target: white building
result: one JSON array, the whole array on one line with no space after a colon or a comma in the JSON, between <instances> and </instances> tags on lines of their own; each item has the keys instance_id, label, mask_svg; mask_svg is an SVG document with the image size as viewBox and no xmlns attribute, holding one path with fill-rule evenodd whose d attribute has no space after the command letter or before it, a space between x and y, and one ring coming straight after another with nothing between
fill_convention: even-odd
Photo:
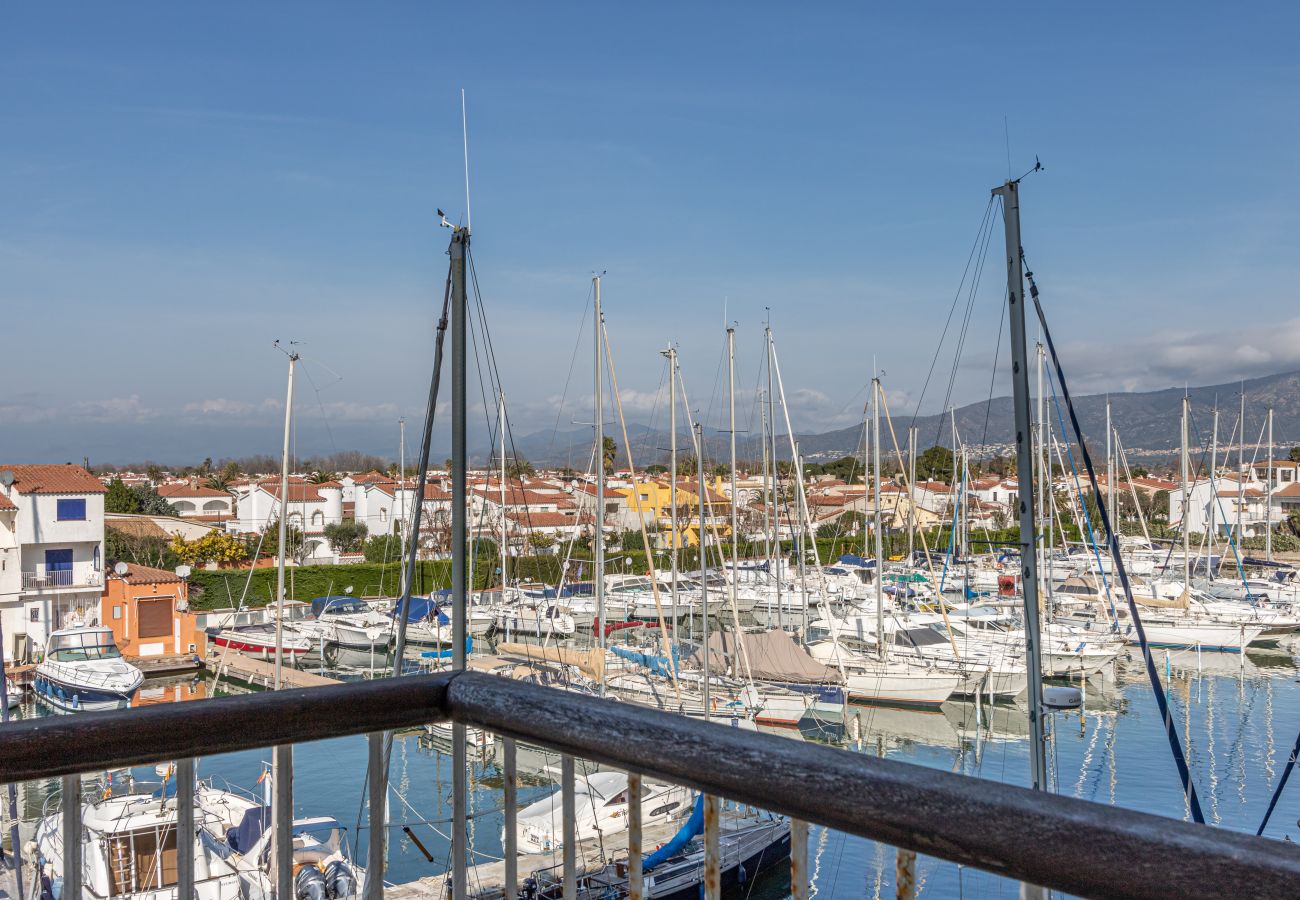
<instances>
[{"instance_id":1,"label":"white building","mask_svg":"<svg viewBox=\"0 0 1300 900\"><path fill-rule=\"evenodd\" d=\"M0 603L7 659L29 659L43 649L50 632L62 627L97 622L103 583L104 499L106 488L84 468L73 465L0 465Z\"/></svg>"},{"instance_id":2,"label":"white building","mask_svg":"<svg viewBox=\"0 0 1300 900\"><path fill-rule=\"evenodd\" d=\"M342 485L337 482L310 483L298 477L289 479L286 523L304 534L304 561L333 561L333 553L323 533L326 526L341 522L343 517ZM278 478L235 486L237 505L235 517L227 522L227 529L234 533L262 533L270 524L278 522L281 510L280 495L280 482Z\"/></svg>"},{"instance_id":3,"label":"white building","mask_svg":"<svg viewBox=\"0 0 1300 900\"><path fill-rule=\"evenodd\" d=\"M181 482L161 485L157 488L159 495L171 505L180 517L199 519L206 522L217 524L232 518L234 514L234 496L227 491L211 488L191 482Z\"/></svg>"},{"instance_id":4,"label":"white building","mask_svg":"<svg viewBox=\"0 0 1300 900\"><path fill-rule=\"evenodd\" d=\"M368 536L385 536L396 532L396 522L413 520L417 488L415 480L409 479L400 484L390 477L382 476L382 480L369 479L356 482L353 489L354 520L366 526ZM421 532L449 528L452 505L452 496L437 483L427 483L424 492L424 505L421 511Z\"/></svg>"},{"instance_id":5,"label":"white building","mask_svg":"<svg viewBox=\"0 0 1300 900\"><path fill-rule=\"evenodd\" d=\"M1241 531L1239 536L1250 537L1263 534L1267 517L1265 484L1252 480L1241 482L1234 476L1225 475L1213 480L1205 479L1192 482L1188 491L1187 528L1194 534L1205 534L1213 526L1214 533L1221 538L1236 533L1239 523ZM1170 526L1181 529L1184 522L1182 489L1170 491ZM1279 498L1275 497L1273 520L1275 526L1279 520Z\"/></svg>"}]
</instances>

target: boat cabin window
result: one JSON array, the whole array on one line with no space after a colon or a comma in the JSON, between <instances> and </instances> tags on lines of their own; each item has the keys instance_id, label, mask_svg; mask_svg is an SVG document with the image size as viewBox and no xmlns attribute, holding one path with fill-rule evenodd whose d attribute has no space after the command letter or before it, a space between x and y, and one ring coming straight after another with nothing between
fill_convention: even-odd
<instances>
[{"instance_id":1,"label":"boat cabin window","mask_svg":"<svg viewBox=\"0 0 1300 900\"><path fill-rule=\"evenodd\" d=\"M52 636L49 655L52 660L60 662L72 662L92 660L120 658L121 654L114 642L111 632L105 631L79 632Z\"/></svg>"},{"instance_id":2,"label":"boat cabin window","mask_svg":"<svg viewBox=\"0 0 1300 900\"><path fill-rule=\"evenodd\" d=\"M947 643L947 637L930 628L915 628L896 632L894 638L896 644L902 646L913 646L917 647L938 645Z\"/></svg>"}]
</instances>

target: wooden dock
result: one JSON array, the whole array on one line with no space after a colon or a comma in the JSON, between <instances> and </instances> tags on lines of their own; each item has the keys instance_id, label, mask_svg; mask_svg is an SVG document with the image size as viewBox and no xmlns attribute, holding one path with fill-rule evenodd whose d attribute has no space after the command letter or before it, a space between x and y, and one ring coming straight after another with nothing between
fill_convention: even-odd
<instances>
[{"instance_id":1,"label":"wooden dock","mask_svg":"<svg viewBox=\"0 0 1300 900\"><path fill-rule=\"evenodd\" d=\"M208 659L207 668L219 680L234 679L255 687L274 688L274 662L254 658L236 651L219 649ZM299 669L286 664L281 669L281 679L284 687L297 688L317 687L338 684L337 680Z\"/></svg>"},{"instance_id":2,"label":"wooden dock","mask_svg":"<svg viewBox=\"0 0 1300 900\"><path fill-rule=\"evenodd\" d=\"M577 874L580 879L588 870L593 872L601 870L607 861L627 858L628 831L581 841L576 846ZM505 861L496 860L469 867L467 874L468 896L474 900L514 900L504 896ZM442 900L451 896L449 873L440 873L411 882L385 888L386 900ZM562 851L519 856L517 862L517 876L520 883L534 871L557 867L563 863ZM684 819L678 818L669 822L644 826L642 841L643 853L647 855L678 832ZM401 839L395 831L391 839Z\"/></svg>"},{"instance_id":3,"label":"wooden dock","mask_svg":"<svg viewBox=\"0 0 1300 900\"><path fill-rule=\"evenodd\" d=\"M146 678L160 675L179 674L198 670L204 667L203 660L195 654L178 654L143 657L126 657L126 661L140 669Z\"/></svg>"}]
</instances>

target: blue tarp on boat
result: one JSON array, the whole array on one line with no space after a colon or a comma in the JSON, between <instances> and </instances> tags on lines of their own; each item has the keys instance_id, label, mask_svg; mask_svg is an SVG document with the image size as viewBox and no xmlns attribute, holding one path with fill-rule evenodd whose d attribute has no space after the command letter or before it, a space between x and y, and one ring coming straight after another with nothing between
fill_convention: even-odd
<instances>
[{"instance_id":1,"label":"blue tarp on boat","mask_svg":"<svg viewBox=\"0 0 1300 900\"><path fill-rule=\"evenodd\" d=\"M439 650L425 651L420 654L422 658L437 659L442 659L451 658L454 654L454 648L448 648ZM467 636L465 644L465 651L467 655L472 652L473 642L472 636Z\"/></svg>"},{"instance_id":2,"label":"blue tarp on boat","mask_svg":"<svg viewBox=\"0 0 1300 900\"><path fill-rule=\"evenodd\" d=\"M617 655L634 663L644 666L654 674L669 678L679 663L677 647L673 647L673 659L671 664L668 659L662 656L640 652L619 646L609 646L608 649Z\"/></svg>"},{"instance_id":3,"label":"blue tarp on boat","mask_svg":"<svg viewBox=\"0 0 1300 900\"><path fill-rule=\"evenodd\" d=\"M850 554L845 554L840 556L838 562L849 565L865 568L876 568L876 561L873 559Z\"/></svg>"},{"instance_id":4,"label":"blue tarp on boat","mask_svg":"<svg viewBox=\"0 0 1300 900\"><path fill-rule=\"evenodd\" d=\"M697 836L703 831L703 808L704 796L701 794L697 796L692 814L676 835L661 847L643 860L642 868L643 872L647 872L664 862L679 852Z\"/></svg>"},{"instance_id":5,"label":"blue tarp on boat","mask_svg":"<svg viewBox=\"0 0 1300 900\"><path fill-rule=\"evenodd\" d=\"M436 618L436 622L441 625L450 624L450 619L440 609L436 601L430 597L413 597L409 598L410 604L406 617L408 622L416 622ZM395 618L401 613L404 603L400 600L391 615Z\"/></svg>"}]
</instances>

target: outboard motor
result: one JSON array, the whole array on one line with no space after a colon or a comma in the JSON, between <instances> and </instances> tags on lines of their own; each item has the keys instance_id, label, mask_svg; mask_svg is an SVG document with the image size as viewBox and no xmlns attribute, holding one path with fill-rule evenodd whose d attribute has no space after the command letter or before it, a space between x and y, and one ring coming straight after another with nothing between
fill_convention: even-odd
<instances>
[{"instance_id":1,"label":"outboard motor","mask_svg":"<svg viewBox=\"0 0 1300 900\"><path fill-rule=\"evenodd\" d=\"M309 864L301 866L294 879L295 896L296 900L327 900L327 887L325 875L314 865Z\"/></svg>"},{"instance_id":2,"label":"outboard motor","mask_svg":"<svg viewBox=\"0 0 1300 900\"><path fill-rule=\"evenodd\" d=\"M354 872L347 862L341 859L335 859L326 866L324 875L329 897L335 900L341 900L353 895L356 889L356 877Z\"/></svg>"},{"instance_id":3,"label":"outboard motor","mask_svg":"<svg viewBox=\"0 0 1300 900\"><path fill-rule=\"evenodd\" d=\"M535 877L530 876L524 880L520 896L526 900L530 900L536 897L538 892L538 883Z\"/></svg>"}]
</instances>

